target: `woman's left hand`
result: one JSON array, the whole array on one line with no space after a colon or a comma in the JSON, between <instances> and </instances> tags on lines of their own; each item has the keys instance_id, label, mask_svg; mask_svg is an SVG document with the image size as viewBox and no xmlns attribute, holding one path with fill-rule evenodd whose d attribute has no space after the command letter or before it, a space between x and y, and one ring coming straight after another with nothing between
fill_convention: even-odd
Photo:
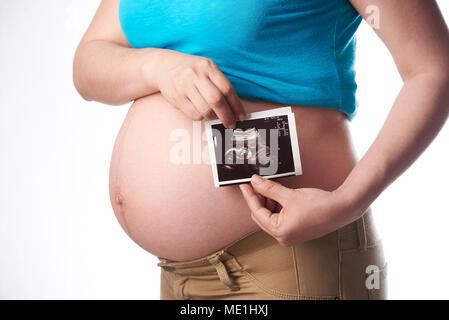
<instances>
[{"instance_id":1,"label":"woman's left hand","mask_svg":"<svg viewBox=\"0 0 449 320\"><path fill-rule=\"evenodd\" d=\"M266 232L272 236L283 246L293 246L325 235L357 219L359 215L347 204L343 197L340 196L337 191L325 191L320 189L310 188L291 189L283 186L273 181L265 179L255 174L251 180L251 184L239 185L243 195L251 211L252 219ZM275 206L273 200L282 206L282 208L279 213L274 213Z\"/></svg>"}]
</instances>

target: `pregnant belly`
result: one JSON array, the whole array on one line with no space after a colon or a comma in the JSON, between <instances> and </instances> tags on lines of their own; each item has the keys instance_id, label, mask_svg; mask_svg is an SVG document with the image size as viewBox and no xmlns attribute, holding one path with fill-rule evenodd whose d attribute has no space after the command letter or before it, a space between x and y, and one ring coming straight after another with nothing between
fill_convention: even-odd
<instances>
[{"instance_id":1,"label":"pregnant belly","mask_svg":"<svg viewBox=\"0 0 449 320\"><path fill-rule=\"evenodd\" d=\"M119 222L128 235L140 246L156 256L179 261L199 258L228 245L259 229L251 219L249 211L237 186L215 188L207 150L207 142L203 139L204 123L191 121L167 102L158 92L136 101L130 108L115 142L110 169L110 194L113 209ZM352 150L346 119L342 113L336 110L312 107L292 106L296 120L303 172L302 176L283 178L276 181L290 187L316 187L331 191L339 186L355 164L355 157ZM277 103L241 99L247 113L285 106Z\"/></svg>"}]
</instances>

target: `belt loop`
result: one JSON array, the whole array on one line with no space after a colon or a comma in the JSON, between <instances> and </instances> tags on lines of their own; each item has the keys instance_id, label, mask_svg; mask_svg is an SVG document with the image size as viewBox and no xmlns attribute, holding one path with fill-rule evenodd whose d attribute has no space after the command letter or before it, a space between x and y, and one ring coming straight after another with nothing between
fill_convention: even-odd
<instances>
[{"instance_id":1,"label":"belt loop","mask_svg":"<svg viewBox=\"0 0 449 320\"><path fill-rule=\"evenodd\" d=\"M226 267L220 259L220 255L224 252L220 251L215 254L207 258L209 261L215 268L221 281L228 287L233 291L236 291L240 289L238 285L233 282L226 268Z\"/></svg>"},{"instance_id":2,"label":"belt loop","mask_svg":"<svg viewBox=\"0 0 449 320\"><path fill-rule=\"evenodd\" d=\"M365 216L366 211L357 221L357 229L359 241L359 249L363 248L364 251L368 250L367 249L367 237L366 233Z\"/></svg>"}]
</instances>

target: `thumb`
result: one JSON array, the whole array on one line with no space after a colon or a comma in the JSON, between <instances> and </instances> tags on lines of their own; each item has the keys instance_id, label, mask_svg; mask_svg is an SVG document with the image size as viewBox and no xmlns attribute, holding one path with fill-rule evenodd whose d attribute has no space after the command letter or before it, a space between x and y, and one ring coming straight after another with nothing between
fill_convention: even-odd
<instances>
[{"instance_id":1,"label":"thumb","mask_svg":"<svg viewBox=\"0 0 449 320\"><path fill-rule=\"evenodd\" d=\"M281 204L290 197L292 190L288 188L283 186L280 184L270 180L262 178L258 175L254 174L251 179L251 183L255 191L267 198L274 200Z\"/></svg>"}]
</instances>

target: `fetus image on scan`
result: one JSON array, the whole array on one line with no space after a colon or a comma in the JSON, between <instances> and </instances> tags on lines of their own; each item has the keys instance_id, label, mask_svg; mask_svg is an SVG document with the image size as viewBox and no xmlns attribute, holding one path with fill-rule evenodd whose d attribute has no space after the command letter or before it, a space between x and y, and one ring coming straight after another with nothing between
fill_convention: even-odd
<instances>
[{"instance_id":1,"label":"fetus image on scan","mask_svg":"<svg viewBox=\"0 0 449 320\"><path fill-rule=\"evenodd\" d=\"M224 155L224 159L223 170L236 170L238 165L240 170L259 171L260 167L268 167L270 163L270 149L266 142L265 133L262 133L254 127L244 130L234 130L232 136L232 147L227 150ZM242 168L243 166L247 168Z\"/></svg>"},{"instance_id":2,"label":"fetus image on scan","mask_svg":"<svg viewBox=\"0 0 449 320\"><path fill-rule=\"evenodd\" d=\"M277 175L294 174L294 163L288 119L288 115L278 115L280 116L265 117L250 119L237 123L237 128L233 130L227 129L220 123L211 125L212 140L213 146L212 152L216 162L216 172L218 183L224 182L223 186L232 184L245 183L244 179L249 179L254 174L258 174L262 176L273 178Z\"/></svg>"}]
</instances>

